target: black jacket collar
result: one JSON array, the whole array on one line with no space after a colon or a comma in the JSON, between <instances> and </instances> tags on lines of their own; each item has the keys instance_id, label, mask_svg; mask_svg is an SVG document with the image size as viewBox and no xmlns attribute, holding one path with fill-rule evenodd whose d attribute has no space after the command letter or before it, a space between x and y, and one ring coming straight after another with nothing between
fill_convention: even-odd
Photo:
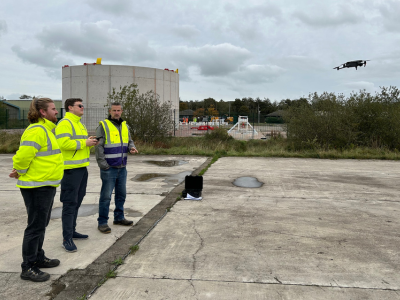
<instances>
[{"instance_id":1,"label":"black jacket collar","mask_svg":"<svg viewBox=\"0 0 400 300\"><path fill-rule=\"evenodd\" d=\"M108 117L108 120L112 122L113 123L118 124L116 125L121 125L123 121L123 119L121 118L118 120L112 119L110 114Z\"/></svg>"}]
</instances>

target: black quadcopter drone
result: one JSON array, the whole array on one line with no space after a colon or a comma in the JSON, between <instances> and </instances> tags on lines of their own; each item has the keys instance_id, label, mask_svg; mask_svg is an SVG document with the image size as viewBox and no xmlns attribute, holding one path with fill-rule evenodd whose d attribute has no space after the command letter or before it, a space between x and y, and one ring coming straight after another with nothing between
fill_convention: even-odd
<instances>
[{"instance_id":1,"label":"black quadcopter drone","mask_svg":"<svg viewBox=\"0 0 400 300\"><path fill-rule=\"evenodd\" d=\"M364 65L364 67L366 66L366 62L370 60L357 60L353 61L347 62L345 63L340 65L340 66L332 68L337 70L345 68L355 67L356 71L358 66L359 67L360 67Z\"/></svg>"}]
</instances>

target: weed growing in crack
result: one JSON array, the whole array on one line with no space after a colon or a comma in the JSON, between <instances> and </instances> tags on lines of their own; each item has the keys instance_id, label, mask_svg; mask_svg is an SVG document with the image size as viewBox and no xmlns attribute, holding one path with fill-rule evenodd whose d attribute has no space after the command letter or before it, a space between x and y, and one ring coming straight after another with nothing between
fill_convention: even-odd
<instances>
[{"instance_id":1,"label":"weed growing in crack","mask_svg":"<svg viewBox=\"0 0 400 300\"><path fill-rule=\"evenodd\" d=\"M131 255L135 254L135 251L136 253L139 249L139 245L133 245L135 246L131 246L130 248L131 254L130 252Z\"/></svg>"},{"instance_id":2,"label":"weed growing in crack","mask_svg":"<svg viewBox=\"0 0 400 300\"><path fill-rule=\"evenodd\" d=\"M77 298L77 300L85 300L86 298L86 294L85 294L82 296Z\"/></svg>"},{"instance_id":3,"label":"weed growing in crack","mask_svg":"<svg viewBox=\"0 0 400 300\"><path fill-rule=\"evenodd\" d=\"M120 258L116 259L114 262L113 260L113 264L117 265L118 266L123 264L124 262L122 258Z\"/></svg>"},{"instance_id":4,"label":"weed growing in crack","mask_svg":"<svg viewBox=\"0 0 400 300\"><path fill-rule=\"evenodd\" d=\"M106 278L108 279L111 278L115 278L117 276L117 272L116 272L112 270L111 270L106 274Z\"/></svg>"}]
</instances>

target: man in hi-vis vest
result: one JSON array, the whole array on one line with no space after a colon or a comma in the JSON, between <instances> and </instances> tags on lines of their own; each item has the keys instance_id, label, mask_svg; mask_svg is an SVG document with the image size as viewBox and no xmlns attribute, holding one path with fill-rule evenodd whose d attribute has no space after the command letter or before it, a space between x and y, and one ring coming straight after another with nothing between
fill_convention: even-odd
<instances>
[{"instance_id":1,"label":"man in hi-vis vest","mask_svg":"<svg viewBox=\"0 0 400 300\"><path fill-rule=\"evenodd\" d=\"M87 239L88 235L76 232L76 223L79 209L86 193L86 189L88 177L87 167L89 163L90 149L98 143L94 136L88 137L88 133L85 126L80 122L81 118L84 113L84 107L80 98L70 98L65 101L66 114L63 119L59 121L55 130L57 140L64 159L64 176L61 185L60 201L63 203L62 216L63 241L62 245L67 252L76 252L77 248L73 240Z\"/></svg>"},{"instance_id":2,"label":"man in hi-vis vest","mask_svg":"<svg viewBox=\"0 0 400 300\"><path fill-rule=\"evenodd\" d=\"M61 262L57 259L50 259L46 257L42 247L44 240L46 227L49 223L56 190L60 183L64 173L63 162L63 158L56 139L52 131L56 126L58 112L53 101L48 98L32 99L28 115L29 125L22 135L19 149L13 159L13 169L9 176L18 180L17 185L20 189L26 208L27 216L27 226L24 233L22 252L23 261L21 265L22 268L21 279L37 282L47 281L50 277L49 273L43 272L38 268L50 268L58 266Z\"/></svg>"},{"instance_id":3,"label":"man in hi-vis vest","mask_svg":"<svg viewBox=\"0 0 400 300\"><path fill-rule=\"evenodd\" d=\"M122 107L120 103L112 103L109 111L110 115L106 120L100 122L100 126L96 129L96 136L100 137L98 145L96 147L96 156L97 162L100 168L100 172L102 184L99 202L99 207L98 228L101 233L110 233L111 229L108 225L108 219L109 209L112 193L115 187L115 194L114 225L121 225L130 226L134 221L126 220L124 216L124 205L126 197L126 183L127 173L126 168L128 152L133 154L138 152L130 135L129 129L125 121L121 120L122 111Z\"/></svg>"}]
</instances>

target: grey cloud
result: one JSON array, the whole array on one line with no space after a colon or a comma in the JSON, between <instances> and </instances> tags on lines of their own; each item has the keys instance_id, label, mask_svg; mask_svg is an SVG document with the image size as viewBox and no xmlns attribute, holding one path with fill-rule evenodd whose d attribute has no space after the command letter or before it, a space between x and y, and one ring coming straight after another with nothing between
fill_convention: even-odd
<instances>
[{"instance_id":1,"label":"grey cloud","mask_svg":"<svg viewBox=\"0 0 400 300\"><path fill-rule=\"evenodd\" d=\"M7 24L5 20L0 20L0 37L3 34L7 33Z\"/></svg>"},{"instance_id":2,"label":"grey cloud","mask_svg":"<svg viewBox=\"0 0 400 300\"><path fill-rule=\"evenodd\" d=\"M5 97L5 98L9 100L18 100L21 95L22 97L22 94L18 93L13 93L8 95Z\"/></svg>"},{"instance_id":3,"label":"grey cloud","mask_svg":"<svg viewBox=\"0 0 400 300\"><path fill-rule=\"evenodd\" d=\"M282 19L282 10L276 5L267 3L266 4L242 7L237 7L231 4L227 4L224 8L227 13L229 13L230 17L227 22L226 29L237 35L242 39L248 41L253 41L257 39L263 39L268 27L267 23L277 21Z\"/></svg>"},{"instance_id":4,"label":"grey cloud","mask_svg":"<svg viewBox=\"0 0 400 300\"><path fill-rule=\"evenodd\" d=\"M62 73L61 68L55 69L50 69L46 68L45 70L44 68L45 73L51 78L56 80L60 80L60 79L62 75Z\"/></svg>"},{"instance_id":5,"label":"grey cloud","mask_svg":"<svg viewBox=\"0 0 400 300\"><path fill-rule=\"evenodd\" d=\"M175 60L180 61L180 60L191 65L199 66L201 75L206 76L224 76L239 70L239 68L244 62L252 56L250 52L246 49L238 47L228 43L213 45L206 45L198 48L194 47L177 47L174 54Z\"/></svg>"},{"instance_id":6,"label":"grey cloud","mask_svg":"<svg viewBox=\"0 0 400 300\"><path fill-rule=\"evenodd\" d=\"M98 10L102 11L102 12L116 15L120 15L130 13L132 12L132 5L134 2L130 0L115 0L111 1L107 0L86 0L85 2L92 8Z\"/></svg>"},{"instance_id":7,"label":"grey cloud","mask_svg":"<svg viewBox=\"0 0 400 300\"><path fill-rule=\"evenodd\" d=\"M137 37L134 41L128 42L122 37L118 31L112 28L112 23L108 21L101 21L94 23L83 23L75 22L59 24L44 28L42 32L36 36L44 46L54 48L75 55L88 58L95 60L98 56L110 61L127 62L134 60L147 60L154 59L156 55L156 51L149 46L147 40L143 37Z\"/></svg>"},{"instance_id":8,"label":"grey cloud","mask_svg":"<svg viewBox=\"0 0 400 300\"><path fill-rule=\"evenodd\" d=\"M276 59L276 61L280 63L278 64L285 68L293 70L321 70L326 69L326 67L320 59L320 58L311 57L299 55L288 55L290 56L281 57Z\"/></svg>"},{"instance_id":9,"label":"grey cloud","mask_svg":"<svg viewBox=\"0 0 400 300\"><path fill-rule=\"evenodd\" d=\"M349 82L344 84L347 88L355 91L364 90L364 88L367 92L371 92L375 90L375 86L374 83L365 81L357 81L355 82Z\"/></svg>"},{"instance_id":10,"label":"grey cloud","mask_svg":"<svg viewBox=\"0 0 400 300\"><path fill-rule=\"evenodd\" d=\"M35 64L42 67L47 68L60 68L61 66L66 64L66 62L58 60L57 57L58 53L54 49L38 48L32 48L28 50L22 49L19 45L15 45L11 47L11 48L14 53L23 61L29 63Z\"/></svg>"},{"instance_id":11,"label":"grey cloud","mask_svg":"<svg viewBox=\"0 0 400 300\"><path fill-rule=\"evenodd\" d=\"M233 32L237 34L242 39L247 41L254 40L258 38L264 34L260 32L259 27L256 23L252 22L249 24L248 22L247 24L235 22L231 22L230 26L229 24L229 29Z\"/></svg>"},{"instance_id":12,"label":"grey cloud","mask_svg":"<svg viewBox=\"0 0 400 300\"><path fill-rule=\"evenodd\" d=\"M54 79L61 79L61 67L66 64L73 65L74 63L72 59L65 57L57 51L53 49L45 48L41 47L28 49L23 49L17 45L10 47L14 53L23 61L27 63L34 64L38 66L43 67L46 74L50 77Z\"/></svg>"},{"instance_id":13,"label":"grey cloud","mask_svg":"<svg viewBox=\"0 0 400 300\"><path fill-rule=\"evenodd\" d=\"M394 32L400 32L400 17L399 19L400 11L400 2L398 1L394 1L386 0L379 8L379 10L383 18L382 22L383 22L384 27L389 31Z\"/></svg>"},{"instance_id":14,"label":"grey cloud","mask_svg":"<svg viewBox=\"0 0 400 300\"><path fill-rule=\"evenodd\" d=\"M240 68L238 71L231 75L234 79L250 84L258 84L262 83L271 82L275 80L280 76L286 72L286 70L278 66L274 65L256 65L254 64L246 66Z\"/></svg>"},{"instance_id":15,"label":"grey cloud","mask_svg":"<svg viewBox=\"0 0 400 300\"><path fill-rule=\"evenodd\" d=\"M354 24L359 23L364 20L364 15L357 13L358 9L349 5L338 5L337 9L328 11L325 7L318 7L311 13L306 13L303 11L298 10L293 13L293 16L297 18L304 23L310 26L321 27L339 26L346 24Z\"/></svg>"},{"instance_id":16,"label":"grey cloud","mask_svg":"<svg viewBox=\"0 0 400 300\"><path fill-rule=\"evenodd\" d=\"M243 14L246 16L250 16L251 17L255 15L260 15L258 16L269 18L280 19L282 15L282 10L277 6L273 4L269 3L265 4L249 7L243 10Z\"/></svg>"},{"instance_id":17,"label":"grey cloud","mask_svg":"<svg viewBox=\"0 0 400 300\"><path fill-rule=\"evenodd\" d=\"M173 33L174 33L178 36L188 39L192 38L197 35L201 33L199 29L192 25L183 25L179 26L176 26L172 28Z\"/></svg>"}]
</instances>

